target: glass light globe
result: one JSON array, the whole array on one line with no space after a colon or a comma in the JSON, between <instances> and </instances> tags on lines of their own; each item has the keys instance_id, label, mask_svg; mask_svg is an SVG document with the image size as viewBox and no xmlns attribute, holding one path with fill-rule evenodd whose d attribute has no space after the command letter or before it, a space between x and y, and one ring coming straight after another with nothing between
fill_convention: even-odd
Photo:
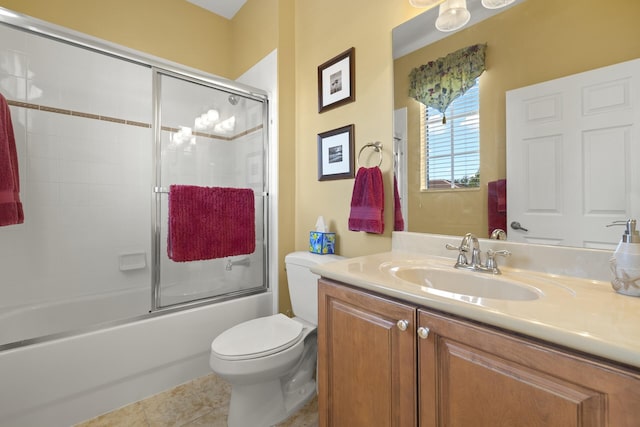
<instances>
[{"instance_id":1,"label":"glass light globe","mask_svg":"<svg viewBox=\"0 0 640 427\"><path fill-rule=\"evenodd\" d=\"M485 8L490 9L496 9L504 7L514 2L516 0L482 0L482 4Z\"/></svg>"},{"instance_id":2,"label":"glass light globe","mask_svg":"<svg viewBox=\"0 0 640 427\"><path fill-rule=\"evenodd\" d=\"M446 32L454 31L462 27L468 23L471 17L469 12L466 7L466 0L447 0L439 5L439 15L435 23L436 28L441 31Z\"/></svg>"},{"instance_id":3,"label":"glass light globe","mask_svg":"<svg viewBox=\"0 0 640 427\"><path fill-rule=\"evenodd\" d=\"M413 7L420 8L429 8L437 5L443 2L445 0L409 0L409 2Z\"/></svg>"}]
</instances>

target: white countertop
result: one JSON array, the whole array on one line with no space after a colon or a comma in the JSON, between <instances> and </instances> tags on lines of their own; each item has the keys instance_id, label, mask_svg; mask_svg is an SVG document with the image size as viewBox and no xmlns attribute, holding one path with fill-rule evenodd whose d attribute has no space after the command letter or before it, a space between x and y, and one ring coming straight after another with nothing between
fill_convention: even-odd
<instances>
[{"instance_id":1,"label":"white countertop","mask_svg":"<svg viewBox=\"0 0 640 427\"><path fill-rule=\"evenodd\" d=\"M457 253L447 253L448 256L436 255L428 247L443 247L443 236L435 236L435 245L408 245L396 243L396 236L415 239L417 233L394 233L393 251L373 255L351 258L312 267L312 271L318 275L420 305L499 327L632 366L640 368L640 298L621 295L615 292L608 281L601 278L579 277L546 271L536 263L528 262L526 270L516 267L526 245L481 242L481 250L484 243L495 248L506 247L513 252L508 262L500 266L502 277L524 282L538 290L543 296L534 300L520 301L470 297L444 293L394 277L389 271L389 266L417 266L430 263L453 267ZM604 264L599 268L606 270L607 251L538 247L550 257L564 262L563 272L572 270L565 267L573 262L581 274L587 267L578 267L579 262ZM460 270L461 274L486 274ZM595 276L607 276L596 270ZM417 242L422 242L422 236L418 236Z\"/></svg>"}]
</instances>

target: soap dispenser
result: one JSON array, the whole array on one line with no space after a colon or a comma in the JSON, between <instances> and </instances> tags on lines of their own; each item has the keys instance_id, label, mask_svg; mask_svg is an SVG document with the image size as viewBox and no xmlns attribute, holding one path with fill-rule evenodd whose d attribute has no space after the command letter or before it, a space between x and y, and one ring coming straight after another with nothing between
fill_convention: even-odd
<instances>
[{"instance_id":1,"label":"soap dispenser","mask_svg":"<svg viewBox=\"0 0 640 427\"><path fill-rule=\"evenodd\" d=\"M615 291L622 294L632 296L640 296L640 235L636 227L636 219L630 219L623 223L626 227L625 231L610 260L610 267L612 274L612 278L611 283Z\"/></svg>"}]
</instances>

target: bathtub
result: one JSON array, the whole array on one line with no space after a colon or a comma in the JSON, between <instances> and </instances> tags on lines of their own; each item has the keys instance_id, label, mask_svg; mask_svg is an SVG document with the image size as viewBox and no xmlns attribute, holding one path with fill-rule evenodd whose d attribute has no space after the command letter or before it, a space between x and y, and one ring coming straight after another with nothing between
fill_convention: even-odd
<instances>
[{"instance_id":1,"label":"bathtub","mask_svg":"<svg viewBox=\"0 0 640 427\"><path fill-rule=\"evenodd\" d=\"M66 427L152 395L210 372L208 361L211 341L224 330L240 322L273 313L273 297L270 291L240 298L139 319L134 321L40 342L36 340L29 345L7 349L0 352L0 426L57 426ZM100 315L103 304L97 299L87 299L88 310L70 305L63 307L65 314L49 318L54 312L53 307L40 306L37 317L47 319L45 323L51 325L58 320L68 322L81 314ZM0 313L0 329L7 321L20 323L22 328L32 328L39 323L28 320L34 316L33 311L16 309L9 312ZM121 305L112 309L128 310L138 305L136 299L144 297L145 308L149 306L149 291L138 293L121 293ZM34 329L29 329L31 335L41 335ZM58 314L61 307L55 307Z\"/></svg>"},{"instance_id":2,"label":"bathtub","mask_svg":"<svg viewBox=\"0 0 640 427\"><path fill-rule=\"evenodd\" d=\"M106 293L63 300L49 301L14 307L0 308L0 346L22 340L26 340L69 331L77 330L90 325L96 325L120 319L128 319L148 313L150 305L150 290L146 288Z\"/></svg>"}]
</instances>

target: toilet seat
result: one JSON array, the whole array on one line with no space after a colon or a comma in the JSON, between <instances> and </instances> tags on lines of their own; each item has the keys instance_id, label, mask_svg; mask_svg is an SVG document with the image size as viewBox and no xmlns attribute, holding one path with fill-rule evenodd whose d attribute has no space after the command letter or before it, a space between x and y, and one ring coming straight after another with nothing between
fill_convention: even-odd
<instances>
[{"instance_id":1,"label":"toilet seat","mask_svg":"<svg viewBox=\"0 0 640 427\"><path fill-rule=\"evenodd\" d=\"M303 334L303 325L282 314L277 314L271 316L250 320L237 325L225 331L212 341L211 348L212 352L219 358L225 360L244 360L264 357L284 350L296 344L301 338Z\"/></svg>"}]
</instances>

